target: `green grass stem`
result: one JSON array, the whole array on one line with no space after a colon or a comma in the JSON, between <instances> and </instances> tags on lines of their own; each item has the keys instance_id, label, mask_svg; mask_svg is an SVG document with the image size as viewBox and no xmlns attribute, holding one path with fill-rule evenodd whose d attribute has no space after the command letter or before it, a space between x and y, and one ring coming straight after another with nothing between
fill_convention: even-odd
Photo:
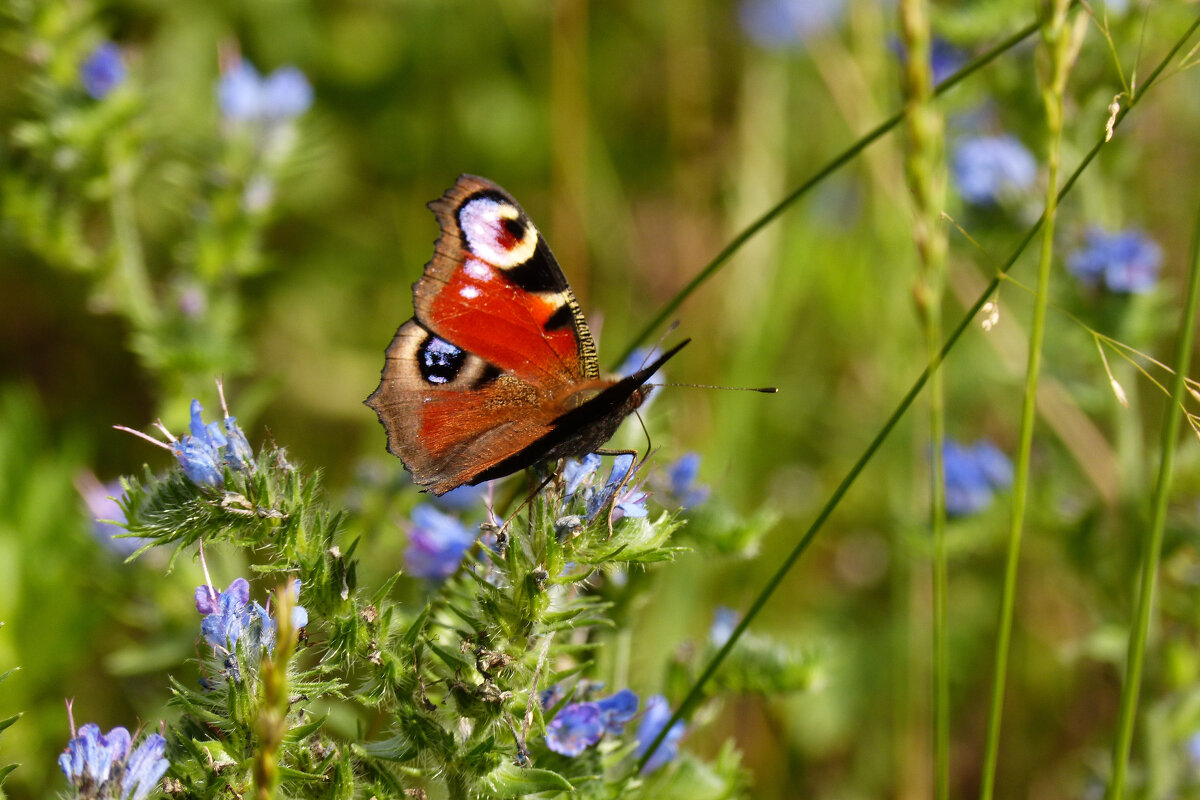
<instances>
[{"instance_id":1,"label":"green grass stem","mask_svg":"<svg viewBox=\"0 0 1200 800\"><path fill-rule=\"evenodd\" d=\"M658 313L630 342L612 363L614 369L623 363L636 348L647 342L656 330L671 317L684 301L718 272L743 245L826 178L851 161L869 146L899 125L905 117L901 111L882 122L821 168L792 192L735 236L714 258L662 307ZM940 96L992 61L1036 32L1040 23L1035 21L1017 31L946 79L935 87L934 96Z\"/></svg>"},{"instance_id":2,"label":"green grass stem","mask_svg":"<svg viewBox=\"0 0 1200 800\"><path fill-rule=\"evenodd\" d=\"M1050 275L1054 252L1054 238L1058 201L1057 187L1061 165L1061 153L1065 83L1071 60L1070 31L1067 26L1068 2L1059 2L1048 19L1044 31L1044 52L1048 53L1049 74L1045 76L1042 91L1047 120L1047 157L1048 173L1045 210L1042 219L1041 244L1035 292L1033 320L1028 345L1028 355L1011 508L1010 525L993 671L993 685L989 709L980 795L983 800L993 798L1014 612L1020 549L1028 492L1033 434L1037 419L1037 396L1048 303Z\"/></svg>"},{"instance_id":3,"label":"green grass stem","mask_svg":"<svg viewBox=\"0 0 1200 800\"><path fill-rule=\"evenodd\" d=\"M641 769L661 744L670 728L680 719L687 719L699 701L704 687L737 643L744 632L781 583L794 564L805 551L864 469L918 396L934 370L970 325L1025 249L1041 229L1043 219L1039 218L1024 235L1010 256L949 334L936 362L927 365L846 475L834 490L804 534L755 598L727 640L712 657L672 716L638 761L637 770ZM1198 16L1150 74L1138 95L1114 118L1114 128L1119 126L1149 88L1155 84L1163 71L1200 25ZM1063 184L1056 197L1058 204L1073 189L1079 178L1105 146L1103 135L1084 156L1076 168Z\"/></svg>"},{"instance_id":4,"label":"green grass stem","mask_svg":"<svg viewBox=\"0 0 1200 800\"><path fill-rule=\"evenodd\" d=\"M1124 792L1129 754L1131 749L1151 615L1154 609L1156 578L1160 561L1173 468L1187 388L1187 379L1197 324L1197 307L1200 302L1200 209L1198 209L1191 247L1187 295L1178 336L1170 400L1163 420L1160 463L1152 503L1152 521L1149 534L1144 540L1141 558L1140 584L1134 625L1129 636L1126 677L1121 697L1118 725L1112 756L1112 772L1109 794L1110 800L1121 800Z\"/></svg>"}]
</instances>

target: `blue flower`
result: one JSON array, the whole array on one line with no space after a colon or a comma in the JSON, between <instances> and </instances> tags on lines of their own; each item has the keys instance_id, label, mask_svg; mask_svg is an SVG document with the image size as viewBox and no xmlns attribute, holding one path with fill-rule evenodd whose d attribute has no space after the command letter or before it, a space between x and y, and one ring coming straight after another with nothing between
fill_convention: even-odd
<instances>
[{"instance_id":1,"label":"blue flower","mask_svg":"<svg viewBox=\"0 0 1200 800\"><path fill-rule=\"evenodd\" d=\"M313 91L311 85L301 70L294 66L287 66L277 69L262 82L262 116L272 120L284 120L294 118L303 114L311 107L313 100Z\"/></svg>"},{"instance_id":2,"label":"blue flower","mask_svg":"<svg viewBox=\"0 0 1200 800\"><path fill-rule=\"evenodd\" d=\"M171 448L185 474L192 482L202 486L219 486L223 484L223 474L221 470L219 452L207 441L189 435L184 436L172 443Z\"/></svg>"},{"instance_id":3,"label":"blue flower","mask_svg":"<svg viewBox=\"0 0 1200 800\"><path fill-rule=\"evenodd\" d=\"M1037 165L1031 153L1012 135L1000 135L971 138L960 142L954 151L951 168L954 180L960 194L966 202L976 205L994 205L1019 194L1033 186L1037 173Z\"/></svg>"},{"instance_id":4,"label":"blue flower","mask_svg":"<svg viewBox=\"0 0 1200 800\"><path fill-rule=\"evenodd\" d=\"M670 719L672 713L666 698L660 694L647 699L646 710L637 729L637 746L635 752L639 758L643 755ZM678 756L679 742L685 732L684 722L680 719L670 730L642 770L644 775L653 772Z\"/></svg>"},{"instance_id":5,"label":"blue flower","mask_svg":"<svg viewBox=\"0 0 1200 800\"><path fill-rule=\"evenodd\" d=\"M445 514L428 504L419 504L412 512L412 525L404 557L409 572L419 577L439 580L447 578L455 572L466 551L475 541L476 532L468 528L455 517Z\"/></svg>"},{"instance_id":6,"label":"blue flower","mask_svg":"<svg viewBox=\"0 0 1200 800\"><path fill-rule=\"evenodd\" d=\"M599 742L604 734L620 735L625 725L636 715L639 701L636 693L629 689L624 689L615 694L599 700L568 704L562 708L547 727L546 740L548 747L555 752L572 757L580 755L585 749ZM542 704L544 708L551 708L558 698L555 693L559 689L555 687L542 693Z\"/></svg>"},{"instance_id":7,"label":"blue flower","mask_svg":"<svg viewBox=\"0 0 1200 800\"><path fill-rule=\"evenodd\" d=\"M201 632L210 645L221 648L233 649L244 630L248 628L251 621L250 612L248 608L248 583L243 579L238 579L224 592L220 593L214 608L202 619ZM199 591L197 589L197 607L200 608Z\"/></svg>"},{"instance_id":8,"label":"blue flower","mask_svg":"<svg viewBox=\"0 0 1200 800\"><path fill-rule=\"evenodd\" d=\"M85 59L80 68L80 80L88 95L97 100L103 99L124 80L126 72L121 49L115 44L107 41L102 43Z\"/></svg>"},{"instance_id":9,"label":"blue flower","mask_svg":"<svg viewBox=\"0 0 1200 800\"><path fill-rule=\"evenodd\" d=\"M125 728L117 726L104 735L93 722L82 726L69 742L57 761L66 777L76 788L79 797L118 800L143 800L154 790L170 765L164 756L165 740L160 734L151 734L131 753L131 736Z\"/></svg>"},{"instance_id":10,"label":"blue flower","mask_svg":"<svg viewBox=\"0 0 1200 800\"><path fill-rule=\"evenodd\" d=\"M596 706L600 709L605 732L614 735L619 735L623 730L625 724L634 718L637 712L639 703L638 695L626 687L612 696L595 701Z\"/></svg>"},{"instance_id":11,"label":"blue flower","mask_svg":"<svg viewBox=\"0 0 1200 800\"><path fill-rule=\"evenodd\" d=\"M990 504L995 490L1009 487L1012 482L1012 465L1008 458L990 442L982 441L970 446L963 445L952 440L946 440L943 450L945 480L946 508L948 515L959 517L979 512Z\"/></svg>"},{"instance_id":12,"label":"blue flower","mask_svg":"<svg viewBox=\"0 0 1200 800\"><path fill-rule=\"evenodd\" d=\"M1133 229L1111 233L1094 227L1086 232L1084 246L1070 254L1067 261L1068 270L1090 288L1102 284L1110 291L1116 293L1143 293L1152 289L1157 281L1163 258L1162 249L1157 243L1139 231Z\"/></svg>"},{"instance_id":13,"label":"blue flower","mask_svg":"<svg viewBox=\"0 0 1200 800\"><path fill-rule=\"evenodd\" d=\"M597 492L590 492L586 498L586 514L589 522L595 520L600 513L611 504L613 508L612 519L616 521L622 517L640 518L649 515L645 505L647 495L635 481L635 477L631 475L626 482L626 476L633 465L634 457L629 454L622 454L615 457L612 469L603 489Z\"/></svg>"},{"instance_id":14,"label":"blue flower","mask_svg":"<svg viewBox=\"0 0 1200 800\"><path fill-rule=\"evenodd\" d=\"M568 459L563 468L562 476L565 483L564 494L564 499L570 499L582 485L589 481L602 463L601 456L590 452L579 461Z\"/></svg>"},{"instance_id":15,"label":"blue flower","mask_svg":"<svg viewBox=\"0 0 1200 800\"><path fill-rule=\"evenodd\" d=\"M714 618L709 631L709 639L713 646L720 648L726 643L741 620L741 614L733 609L723 606L718 606L714 613Z\"/></svg>"},{"instance_id":16,"label":"blue flower","mask_svg":"<svg viewBox=\"0 0 1200 800\"><path fill-rule=\"evenodd\" d=\"M282 67L263 79L251 63L244 59L222 74L217 85L218 106L226 120L237 122L279 123L300 116L311 106L313 95L311 86L301 71L293 66Z\"/></svg>"},{"instance_id":17,"label":"blue flower","mask_svg":"<svg viewBox=\"0 0 1200 800\"><path fill-rule=\"evenodd\" d=\"M102 735L99 726L93 723L88 723L79 728L78 732L69 742L57 761L66 777L86 796L99 796L100 790L109 780L116 766L127 754L131 739L130 735L124 727L117 727Z\"/></svg>"},{"instance_id":18,"label":"blue flower","mask_svg":"<svg viewBox=\"0 0 1200 800\"><path fill-rule=\"evenodd\" d=\"M606 731L601 709L593 702L574 703L563 707L547 727L545 739L548 747L554 752L571 757L579 756L587 748L597 743Z\"/></svg>"},{"instance_id":19,"label":"blue flower","mask_svg":"<svg viewBox=\"0 0 1200 800\"><path fill-rule=\"evenodd\" d=\"M278 625L265 606L249 600L249 583L243 578L238 578L224 591L213 597L213 590L207 586L197 587L194 594L197 611L205 615L201 625L202 635L209 644L220 649L232 651L245 634L251 635L245 644L249 659L256 661L260 653L274 651ZM291 617L293 629L298 629L308 624L307 611L298 604L293 606ZM299 601L300 579L294 579L289 586L293 601Z\"/></svg>"},{"instance_id":20,"label":"blue flower","mask_svg":"<svg viewBox=\"0 0 1200 800\"><path fill-rule=\"evenodd\" d=\"M253 461L253 452L244 433L236 423L236 417L226 417L223 422L224 434L227 441L224 462L234 470L245 471L251 468Z\"/></svg>"},{"instance_id":21,"label":"blue flower","mask_svg":"<svg viewBox=\"0 0 1200 800\"><path fill-rule=\"evenodd\" d=\"M685 454L668 467L667 474L669 482L669 493L681 508L690 508L702 504L708 497L710 492L709 487L697 483L697 479L701 460L699 455L693 451Z\"/></svg>"},{"instance_id":22,"label":"blue flower","mask_svg":"<svg viewBox=\"0 0 1200 800\"><path fill-rule=\"evenodd\" d=\"M739 9L739 21L744 32L758 45L767 48L781 48L806 40L822 33L839 24L845 12L846 0L743 0Z\"/></svg>"},{"instance_id":23,"label":"blue flower","mask_svg":"<svg viewBox=\"0 0 1200 800\"><path fill-rule=\"evenodd\" d=\"M236 578L224 592L215 592L211 587L204 585L197 587L194 592L195 605L198 612L204 615L209 615L217 612L220 597L226 595L237 598L241 605L249 603L249 582L243 578Z\"/></svg>"},{"instance_id":24,"label":"blue flower","mask_svg":"<svg viewBox=\"0 0 1200 800\"><path fill-rule=\"evenodd\" d=\"M164 755L166 740L159 734L150 734L138 748L131 753L125 763L121 780L120 800L143 800L157 788L159 782L170 765Z\"/></svg>"},{"instance_id":25,"label":"blue flower","mask_svg":"<svg viewBox=\"0 0 1200 800\"><path fill-rule=\"evenodd\" d=\"M226 465L235 470L247 470L252 466L253 454L245 435L236 423L236 418L225 416L223 423L213 422L205 424L202 418L203 408L198 400L193 398L190 409L189 434L171 443L171 448L188 478L198 485L221 486L224 478L221 466Z\"/></svg>"}]
</instances>

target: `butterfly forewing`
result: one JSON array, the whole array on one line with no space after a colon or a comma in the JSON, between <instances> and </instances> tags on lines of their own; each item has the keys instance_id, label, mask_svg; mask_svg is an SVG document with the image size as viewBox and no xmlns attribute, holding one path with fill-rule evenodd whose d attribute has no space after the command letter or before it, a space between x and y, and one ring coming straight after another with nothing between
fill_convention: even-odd
<instances>
[{"instance_id":1,"label":"butterfly forewing","mask_svg":"<svg viewBox=\"0 0 1200 800\"><path fill-rule=\"evenodd\" d=\"M443 197L430 204L442 227L433 258L414 287L415 318L438 336L494 364L503 364L505 370L537 383L600 377L594 343L578 304L545 240L515 200L496 184L479 177L463 175Z\"/></svg>"}]
</instances>

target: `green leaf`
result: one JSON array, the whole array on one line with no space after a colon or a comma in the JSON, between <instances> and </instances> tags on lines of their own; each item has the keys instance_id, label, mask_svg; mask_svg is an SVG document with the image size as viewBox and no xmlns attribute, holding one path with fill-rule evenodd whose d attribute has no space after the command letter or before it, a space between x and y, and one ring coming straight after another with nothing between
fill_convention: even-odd
<instances>
[{"instance_id":1,"label":"green leaf","mask_svg":"<svg viewBox=\"0 0 1200 800\"><path fill-rule=\"evenodd\" d=\"M448 666L452 669L459 670L474 670L474 661L461 652L443 647L431 640L428 645L433 652Z\"/></svg>"},{"instance_id":2,"label":"green leaf","mask_svg":"<svg viewBox=\"0 0 1200 800\"><path fill-rule=\"evenodd\" d=\"M482 783L496 795L508 797L551 791L573 791L574 787L562 776L549 770L530 768L524 769L506 762L482 778Z\"/></svg>"},{"instance_id":3,"label":"green leaf","mask_svg":"<svg viewBox=\"0 0 1200 800\"><path fill-rule=\"evenodd\" d=\"M23 711L22 713L18 713L0 721L0 732L6 729L9 727L19 719L21 718Z\"/></svg>"}]
</instances>

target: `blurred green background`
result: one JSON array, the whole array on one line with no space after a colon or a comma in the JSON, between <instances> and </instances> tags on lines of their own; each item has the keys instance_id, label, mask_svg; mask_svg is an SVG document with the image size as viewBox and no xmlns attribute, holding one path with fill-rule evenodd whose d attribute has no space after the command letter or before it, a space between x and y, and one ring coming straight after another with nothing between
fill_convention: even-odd
<instances>
[{"instance_id":1,"label":"blurred green background","mask_svg":"<svg viewBox=\"0 0 1200 800\"><path fill-rule=\"evenodd\" d=\"M128 565L93 537L74 483L88 469L105 482L170 458L110 425L183 427L190 397L216 408L212 379L223 374L232 409L255 444L271 436L305 467L325 469L333 498L352 504L369 483L403 474L364 398L376 387L385 345L411 311L411 285L430 256L438 228L425 206L467 171L507 187L546 235L587 314L609 369L636 331L738 232L899 105L894 8L872 0L808 4L817 21L763 36L754 3L530 2L197 2L5 3L0 161L7 176L42 174L20 126L50 116L43 98L102 37L120 43L138 99L136 173L130 192L153 296L167 305L197 277L211 312L166 366L113 303L108 261L71 261L33 236L11 183L0 227L0 654L0 670L21 667L0 689L0 715L26 713L0 740L0 763L23 762L5 786L13 797L43 797L63 786L53 762L68 737L62 698L76 696L75 717L108 726L160 718L166 678L194 655L196 566L184 558L166 578L161 553ZM663 390L645 417L662 460L697 450L715 497L743 515L774 509L781 520L758 547L722 556L693 551L654 573L655 591L632 634L630 674L653 677L705 635L716 604L745 609L924 365L911 296L916 267L898 137L885 138L781 216L679 309L677 333L694 340L668 367L669 381L781 387L777 396L678 388ZM1139 106L1060 212L1064 255L1091 225L1142 228L1163 246L1164 270L1154 292L1120 297L1088 290L1056 267L1042 409L1000 762L1000 797L1092 796L1106 772L1147 489L1153 482L1161 391L1109 352L1131 408L1117 405L1087 325L1160 359L1171 350L1196 196L1200 99L1192 72L1173 75ZM760 797L917 797L930 793L926 417L915 413L894 434L753 627L821 657L823 678L813 691L789 697L740 696L712 709L685 746L707 755L734 738ZM189 231L200 224L188 202L211 177L221 124L214 91L222 58L236 50L264 71L295 64L315 89L261 228L261 259L207 274ZM1200 796L1189 743L1200 728L1200 561L1196 560L1198 453L1193 440L1182 448L1136 757L1138 784L1151 796ZM1007 516L1005 494L981 513L951 522L952 794L973 793L978 784ZM946 362L949 435L967 442L987 437L1011 454L1020 410L1029 296L1009 283L999 292L999 325L971 330ZM1041 160L1043 128L1031 43L1024 44L944 97L949 145L972 134L1010 132ZM952 230L948 319L957 319L1041 209L1036 185L1021 198L979 209L950 192L947 211L979 245ZM1071 80L1064 152L1068 170L1099 135L1120 82L1108 44L1093 23ZM1113 47L1127 76L1144 74L1191 22L1194 5L1108 6ZM1032 5L993 1L935 6L934 29L968 58L1033 20ZM351 519L370 586L400 567L401 527ZM84 245L102 250L112 236L106 203L85 201L92 185L64 167L60 191L86 198L75 224ZM216 553L221 585L238 571L237 555ZM632 423L620 442L641 447L645 438ZM204 345L206 325L223 332L218 344ZM1032 269L1018 264L1013 276L1032 284Z\"/></svg>"}]
</instances>

